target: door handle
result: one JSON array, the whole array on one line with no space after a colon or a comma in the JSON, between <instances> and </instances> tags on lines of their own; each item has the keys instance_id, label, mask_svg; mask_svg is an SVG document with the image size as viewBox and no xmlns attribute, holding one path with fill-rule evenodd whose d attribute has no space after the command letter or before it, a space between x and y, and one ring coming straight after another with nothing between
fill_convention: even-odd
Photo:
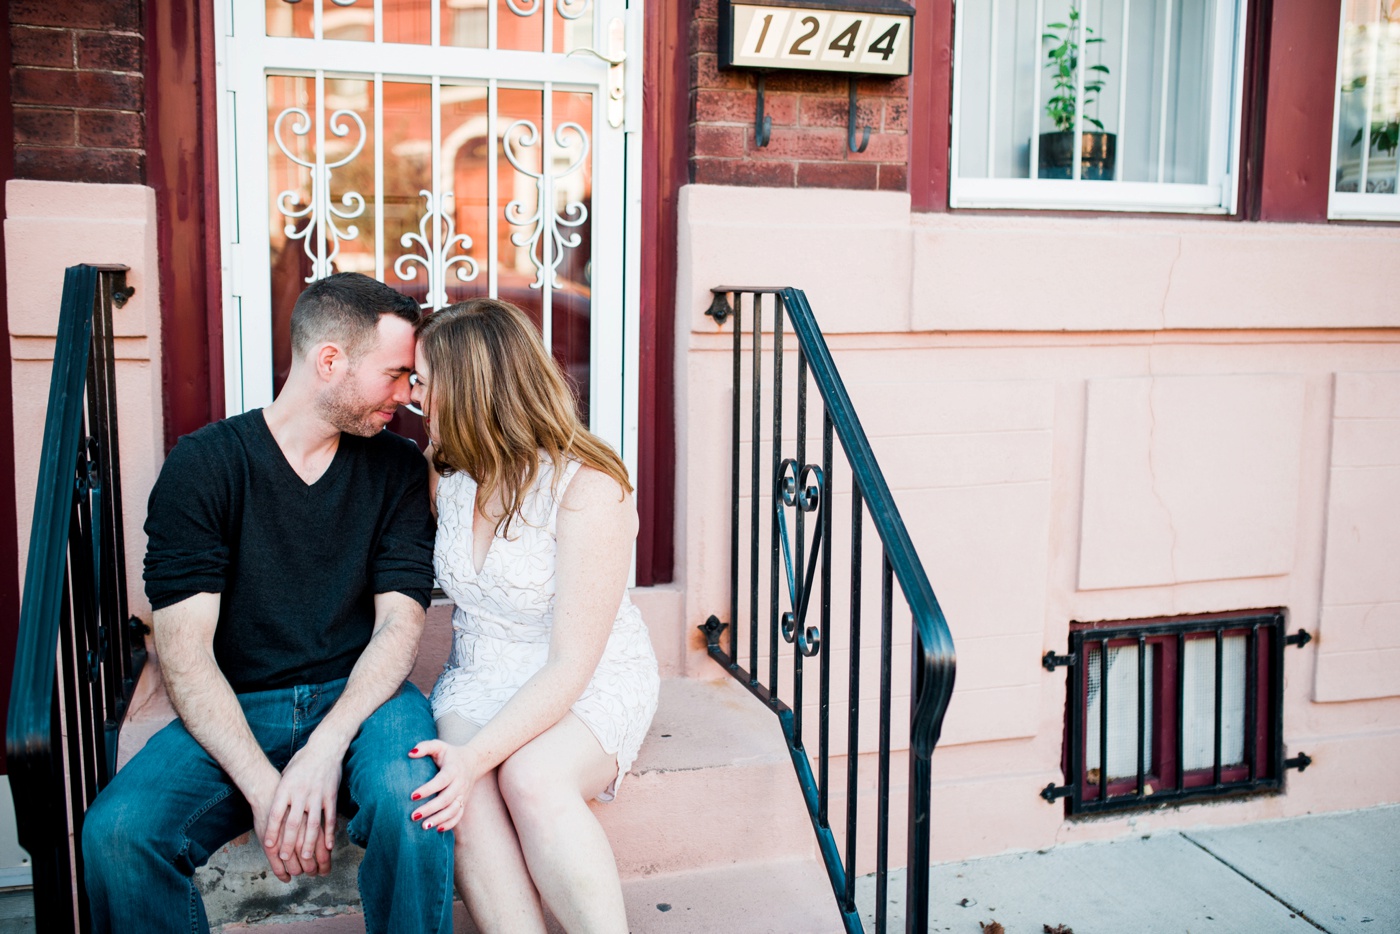
<instances>
[{"instance_id":1,"label":"door handle","mask_svg":"<svg viewBox=\"0 0 1400 934\"><path fill-rule=\"evenodd\" d=\"M615 128L622 127L624 120L625 94L624 70L626 58L625 43L625 25L621 17L613 17L608 26L608 50L606 54L594 48L583 48L575 49L568 53L569 58L575 55L590 55L610 65L607 85L608 102L607 115L609 124Z\"/></svg>"}]
</instances>

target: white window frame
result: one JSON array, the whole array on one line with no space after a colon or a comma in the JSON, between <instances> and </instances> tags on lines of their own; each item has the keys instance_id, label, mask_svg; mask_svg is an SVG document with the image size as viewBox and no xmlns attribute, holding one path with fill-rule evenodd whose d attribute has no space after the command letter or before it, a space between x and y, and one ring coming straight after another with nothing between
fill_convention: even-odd
<instances>
[{"instance_id":1,"label":"white window frame","mask_svg":"<svg viewBox=\"0 0 1400 934\"><path fill-rule=\"evenodd\" d=\"M1335 190L1339 166L1338 147L1340 131L1343 60L1345 53L1345 29L1349 3L1345 0L1340 5L1337 45L1338 51L1332 127L1329 181L1328 219L1345 220L1368 220L1391 221L1400 220L1400 193L1352 192L1339 192ZM1370 118L1369 96L1374 92L1374 83L1368 74L1368 91L1367 122ZM1369 155L1369 139L1366 143L1362 162L1366 162ZM1375 71L1375 55L1372 59L1372 71Z\"/></svg>"},{"instance_id":2,"label":"white window frame","mask_svg":"<svg viewBox=\"0 0 1400 934\"><path fill-rule=\"evenodd\" d=\"M950 206L954 208L1067 210L1212 214L1232 214L1237 211L1239 142L1241 129L1248 0L1238 0L1232 17L1227 2L1220 5L1218 27L1228 27L1232 18L1234 29L1217 28L1211 106L1215 119L1210 130L1207 183L1197 185L1161 182L1095 181L1031 178L960 178L960 125L961 95L958 82L963 68L963 12L969 3L991 4L994 16L1000 0L955 0L954 75L950 161ZM1044 31L1044 0L1037 0L1037 37ZM1038 107L1032 121L1032 148L1039 133L1041 114ZM1104 0L1085 0L1085 8ZM1085 131L1081 113L1080 132ZM995 98L995 85L989 95Z\"/></svg>"}]
</instances>

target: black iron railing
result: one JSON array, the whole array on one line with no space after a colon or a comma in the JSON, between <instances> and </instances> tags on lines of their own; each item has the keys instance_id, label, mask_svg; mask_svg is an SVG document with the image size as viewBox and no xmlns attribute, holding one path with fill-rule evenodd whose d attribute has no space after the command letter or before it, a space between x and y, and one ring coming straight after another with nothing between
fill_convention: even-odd
<instances>
[{"instance_id":1,"label":"black iron railing","mask_svg":"<svg viewBox=\"0 0 1400 934\"><path fill-rule=\"evenodd\" d=\"M127 604L112 317L113 304L122 305L133 291L125 286L126 267L79 265L66 270L25 577L7 728L7 761L20 842L31 855L37 931L88 931L90 918L82 878L81 832L84 810L115 772L118 732L145 658L143 623L127 614Z\"/></svg>"},{"instance_id":2,"label":"black iron railing","mask_svg":"<svg viewBox=\"0 0 1400 934\"><path fill-rule=\"evenodd\" d=\"M875 928L883 934L887 924L892 792L891 753L908 749L905 931L927 932L929 900L931 758L953 687L956 660L948 626L804 293L795 289L720 287L709 312L720 324L733 316L730 591L727 623L712 615L704 626L710 655L778 715L846 930L864 930L856 903L857 853L861 836L862 654L878 652L880 674L874 786ZM909 651L908 720L894 710L902 645ZM817 666L815 773L809 746L808 668ZM863 635L863 615L876 607L866 583L878 586L878 639ZM839 755L845 756L844 793L829 764ZM833 578L833 552L849 551L849 564ZM850 496L849 517L838 522L837 500ZM846 670L833 675L832 656L839 651ZM808 442L820 446L819 462L808 462ZM864 552L880 547L879 562L865 563ZM878 541L870 541L863 530L867 515ZM790 326L796 346L784 348ZM903 601L896 611L896 584Z\"/></svg>"},{"instance_id":3,"label":"black iron railing","mask_svg":"<svg viewBox=\"0 0 1400 934\"><path fill-rule=\"evenodd\" d=\"M1283 610L1263 610L1181 618L1098 624L1073 624L1067 657L1048 652L1042 661L1047 670L1069 666L1065 762L1066 786L1047 785L1039 794L1050 803L1064 797L1070 816L1159 805L1185 800L1280 790L1286 768L1305 769L1312 761L1306 753L1285 760L1282 719L1284 646L1303 646L1312 638L1305 630L1286 636Z\"/></svg>"}]
</instances>

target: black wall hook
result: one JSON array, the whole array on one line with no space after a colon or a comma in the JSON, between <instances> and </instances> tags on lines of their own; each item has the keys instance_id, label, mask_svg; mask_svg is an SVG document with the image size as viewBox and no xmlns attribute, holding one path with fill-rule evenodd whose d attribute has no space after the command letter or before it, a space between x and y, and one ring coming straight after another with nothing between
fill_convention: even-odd
<instances>
[{"instance_id":1,"label":"black wall hook","mask_svg":"<svg viewBox=\"0 0 1400 934\"><path fill-rule=\"evenodd\" d=\"M772 121L770 117L765 115L765 75L762 71L756 75L757 83L756 113L754 130L755 134L755 142L757 147L766 147L770 141Z\"/></svg>"},{"instance_id":2,"label":"black wall hook","mask_svg":"<svg viewBox=\"0 0 1400 934\"><path fill-rule=\"evenodd\" d=\"M857 80L855 76L851 76L848 80L849 93L848 102L848 150L854 153L863 153L867 148L871 135L872 129L868 126L864 127L861 142L857 146L856 139L857 111Z\"/></svg>"}]
</instances>

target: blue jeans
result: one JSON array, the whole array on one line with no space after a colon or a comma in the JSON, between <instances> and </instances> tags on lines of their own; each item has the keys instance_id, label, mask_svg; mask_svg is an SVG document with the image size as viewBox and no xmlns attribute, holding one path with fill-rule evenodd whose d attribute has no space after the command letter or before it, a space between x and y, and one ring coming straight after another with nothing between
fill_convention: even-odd
<instances>
[{"instance_id":1,"label":"blue jeans","mask_svg":"<svg viewBox=\"0 0 1400 934\"><path fill-rule=\"evenodd\" d=\"M194 870L222 845L253 827L251 808L232 781L177 719L151 738L87 810L82 831L85 878L95 932L207 932L209 927L203 903L193 881ZM416 742L437 736L428 703L416 686L405 684L364 722L347 753L338 799L341 812L351 817L347 835L366 850L358 874L367 932L452 932L453 834L425 831L411 819L411 792L437 772L431 759L411 759L405 754ZM238 695L253 736L280 772L337 700L347 682L339 681Z\"/></svg>"}]
</instances>

